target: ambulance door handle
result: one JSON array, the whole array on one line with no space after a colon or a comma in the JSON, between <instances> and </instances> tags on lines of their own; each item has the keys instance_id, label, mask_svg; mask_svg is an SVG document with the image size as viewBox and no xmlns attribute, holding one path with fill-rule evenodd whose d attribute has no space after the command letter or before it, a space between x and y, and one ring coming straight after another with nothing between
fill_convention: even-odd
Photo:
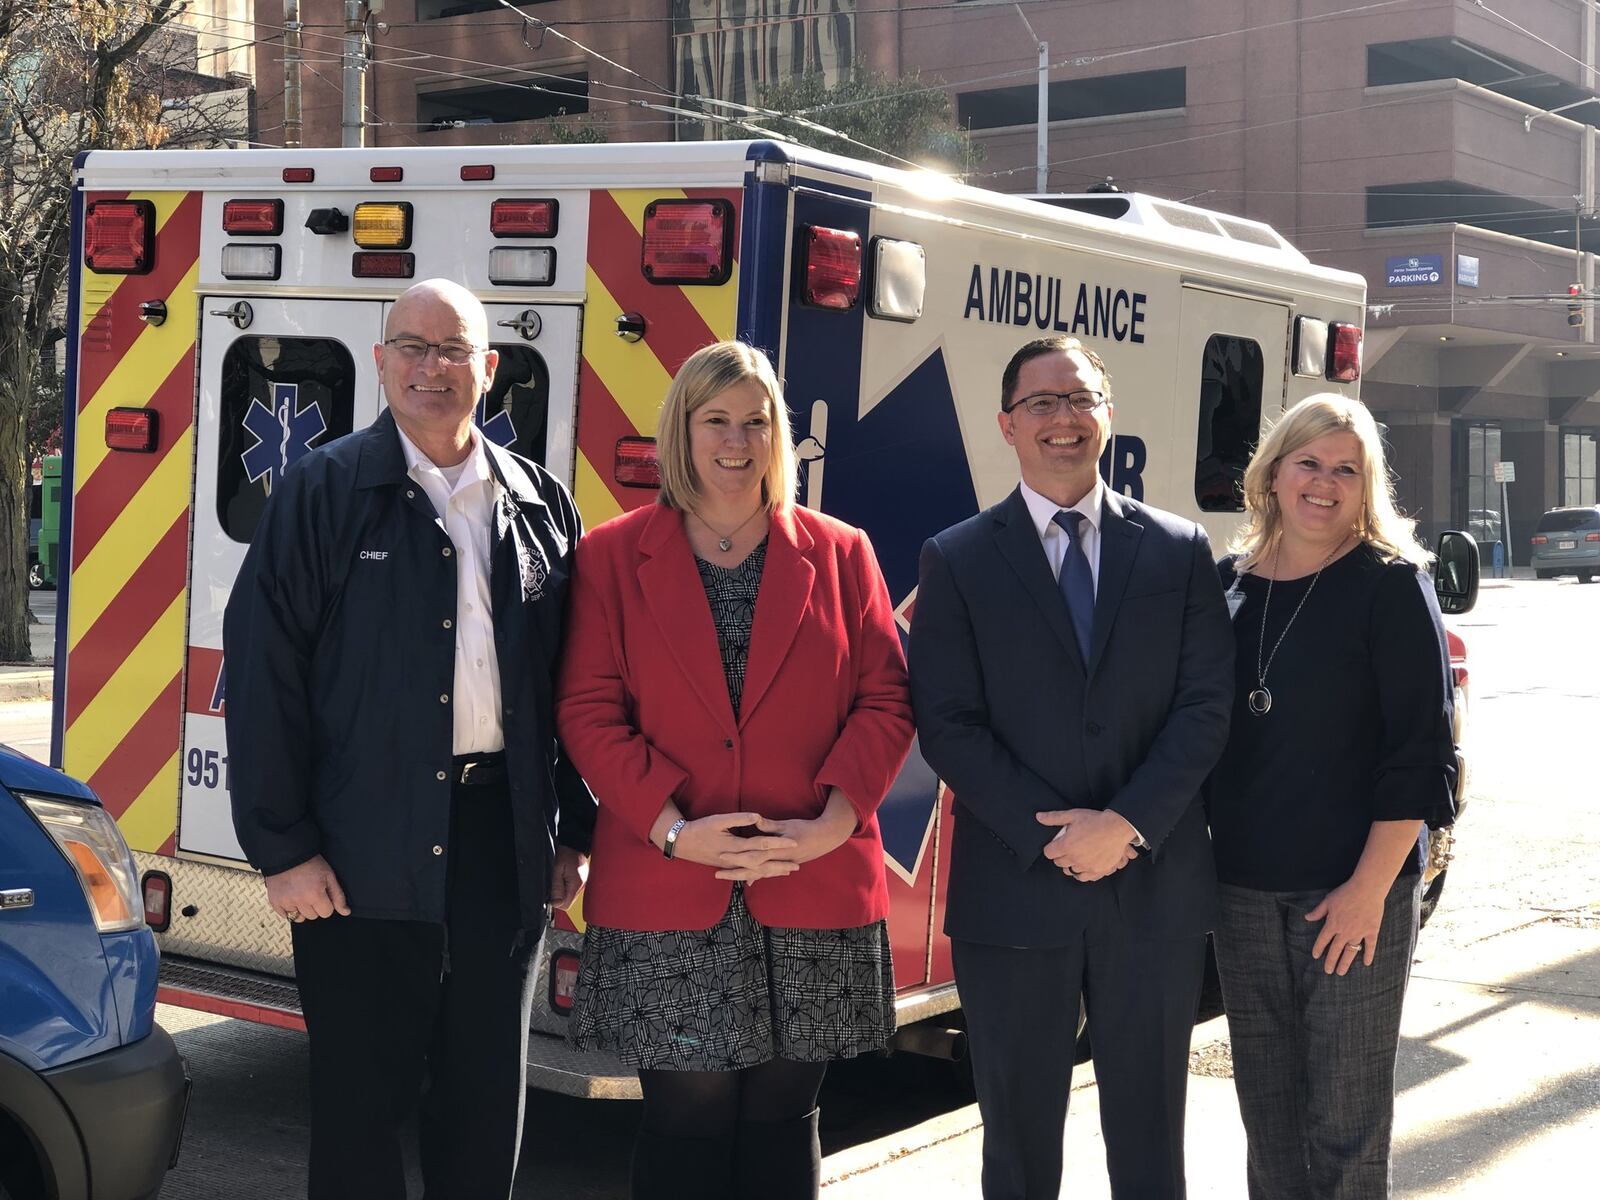
<instances>
[{"instance_id":1,"label":"ambulance door handle","mask_svg":"<svg viewBox=\"0 0 1600 1200\"><path fill-rule=\"evenodd\" d=\"M535 340L542 331L542 321L537 311L533 309L526 309L516 316L496 322L497 326L514 329L524 340L530 341Z\"/></svg>"},{"instance_id":2,"label":"ambulance door handle","mask_svg":"<svg viewBox=\"0 0 1600 1200\"><path fill-rule=\"evenodd\" d=\"M210 310L209 315L213 315L225 317L238 329L243 330L248 328L253 323L253 310L250 304L245 301L240 300L227 309L221 310Z\"/></svg>"}]
</instances>

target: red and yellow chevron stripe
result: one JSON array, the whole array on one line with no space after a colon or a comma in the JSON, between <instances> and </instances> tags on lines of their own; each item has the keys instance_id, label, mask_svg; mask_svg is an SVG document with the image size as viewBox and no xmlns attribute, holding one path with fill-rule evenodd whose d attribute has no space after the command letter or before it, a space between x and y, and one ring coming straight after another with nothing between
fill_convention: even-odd
<instances>
[{"instance_id":1,"label":"red and yellow chevron stripe","mask_svg":"<svg viewBox=\"0 0 1600 1200\"><path fill-rule=\"evenodd\" d=\"M737 261L731 277L720 286L666 286L651 284L641 272L644 208L656 199L725 199L731 201L738 224L742 194L738 189L596 189L590 195L587 289L580 369L575 497L588 527L654 500L654 491L620 486L613 476L615 446L619 437L654 435L657 413L673 373L695 349L735 335L739 278ZM642 341L627 344L615 335L614 317L628 311L644 314L648 332Z\"/></svg>"},{"instance_id":2,"label":"red and yellow chevron stripe","mask_svg":"<svg viewBox=\"0 0 1600 1200\"><path fill-rule=\"evenodd\" d=\"M190 501L193 484L192 422L195 392L196 301L202 196L198 193L136 192L125 195L155 204L157 229L152 270L144 275L114 276L82 271L72 541L64 727L63 768L93 786L135 850L172 853L178 812ZM152 455L107 451L103 434L106 412L114 407L150 407L159 414L158 447ZM138 316L141 301L164 299L171 317L161 326L146 325ZM92 193L85 200L123 198L123 193Z\"/></svg>"}]
</instances>

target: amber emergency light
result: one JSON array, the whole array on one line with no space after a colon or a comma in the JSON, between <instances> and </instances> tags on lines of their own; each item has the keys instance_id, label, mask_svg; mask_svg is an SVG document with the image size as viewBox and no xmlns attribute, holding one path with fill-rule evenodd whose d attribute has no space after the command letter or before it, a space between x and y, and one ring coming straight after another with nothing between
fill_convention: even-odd
<instances>
[{"instance_id":1,"label":"amber emergency light","mask_svg":"<svg viewBox=\"0 0 1600 1200\"><path fill-rule=\"evenodd\" d=\"M357 245L367 249L381 249L404 250L409 248L412 240L412 205L404 202L382 203L369 202L356 205L352 221L353 238Z\"/></svg>"}]
</instances>

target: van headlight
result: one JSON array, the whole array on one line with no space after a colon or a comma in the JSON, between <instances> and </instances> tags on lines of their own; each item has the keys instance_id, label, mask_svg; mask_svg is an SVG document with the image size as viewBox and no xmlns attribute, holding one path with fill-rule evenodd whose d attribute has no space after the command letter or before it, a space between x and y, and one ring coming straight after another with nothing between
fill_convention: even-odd
<instances>
[{"instance_id":1,"label":"van headlight","mask_svg":"<svg viewBox=\"0 0 1600 1200\"><path fill-rule=\"evenodd\" d=\"M74 868L99 931L105 933L136 929L145 923L139 896L136 867L129 849L113 818L96 805L22 793L18 794Z\"/></svg>"}]
</instances>

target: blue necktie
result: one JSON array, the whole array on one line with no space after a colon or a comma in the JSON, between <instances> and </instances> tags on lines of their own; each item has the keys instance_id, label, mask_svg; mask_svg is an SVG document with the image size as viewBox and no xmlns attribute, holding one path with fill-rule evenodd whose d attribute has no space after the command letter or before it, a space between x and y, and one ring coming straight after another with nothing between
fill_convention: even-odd
<instances>
[{"instance_id":1,"label":"blue necktie","mask_svg":"<svg viewBox=\"0 0 1600 1200\"><path fill-rule=\"evenodd\" d=\"M1058 580L1058 585L1067 607L1085 666L1089 660L1095 598L1093 575L1081 542L1080 527L1085 518L1083 513L1072 510L1060 510L1052 519L1067 535L1068 543L1064 553Z\"/></svg>"}]
</instances>

